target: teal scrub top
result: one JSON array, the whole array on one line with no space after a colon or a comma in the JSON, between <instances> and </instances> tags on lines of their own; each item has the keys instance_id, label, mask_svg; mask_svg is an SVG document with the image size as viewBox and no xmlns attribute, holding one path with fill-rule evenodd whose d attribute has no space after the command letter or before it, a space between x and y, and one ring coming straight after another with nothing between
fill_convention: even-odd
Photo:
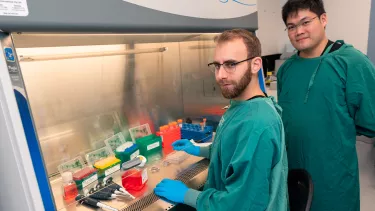
<instances>
[{"instance_id":1,"label":"teal scrub top","mask_svg":"<svg viewBox=\"0 0 375 211\"><path fill-rule=\"evenodd\" d=\"M314 186L314 193L311 211L360 211L358 163L356 149L356 135L375 136L375 71L374 66L367 57L352 46L340 41L343 45L338 50L328 53L332 47L332 44L321 57L313 58L301 58L296 54L286 61L280 68L277 75L279 105L283 108L282 118L284 123L288 157L289 169L306 169L311 175Z\"/></svg>"},{"instance_id":2,"label":"teal scrub top","mask_svg":"<svg viewBox=\"0 0 375 211\"><path fill-rule=\"evenodd\" d=\"M275 211L286 211L288 206L287 189L287 180L288 168L284 138L283 124L275 103L272 98L258 98L247 101L231 101L230 107L223 116L219 124L213 144L208 148L202 151L208 151L210 162L207 181L202 192L189 189L185 197L185 203L200 210L209 211L245 210L258 211L270 210Z\"/></svg>"}]
</instances>

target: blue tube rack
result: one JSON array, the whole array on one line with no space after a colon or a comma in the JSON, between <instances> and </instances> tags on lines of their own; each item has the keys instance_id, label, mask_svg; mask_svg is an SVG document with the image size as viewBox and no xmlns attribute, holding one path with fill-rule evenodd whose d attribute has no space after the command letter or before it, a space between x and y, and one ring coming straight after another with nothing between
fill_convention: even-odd
<instances>
[{"instance_id":1,"label":"blue tube rack","mask_svg":"<svg viewBox=\"0 0 375 211\"><path fill-rule=\"evenodd\" d=\"M184 139L192 139L197 142L202 143L209 141L212 138L213 128L212 126L208 126L204 127L204 130L202 130L201 126L197 124L192 124L184 123L182 124L181 133L181 138Z\"/></svg>"}]
</instances>

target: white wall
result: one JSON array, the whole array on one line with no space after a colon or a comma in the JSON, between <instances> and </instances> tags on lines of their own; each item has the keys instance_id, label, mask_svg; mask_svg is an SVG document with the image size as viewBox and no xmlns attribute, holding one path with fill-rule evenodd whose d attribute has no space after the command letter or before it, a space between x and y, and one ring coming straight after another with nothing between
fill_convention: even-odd
<instances>
[{"instance_id":1,"label":"white wall","mask_svg":"<svg viewBox=\"0 0 375 211\"><path fill-rule=\"evenodd\" d=\"M370 13L370 25L369 30L368 45L367 54L369 58L370 58L373 63L375 63L375 0L372 0L372 5Z\"/></svg>"},{"instance_id":2,"label":"white wall","mask_svg":"<svg viewBox=\"0 0 375 211\"><path fill-rule=\"evenodd\" d=\"M371 0L358 0L354 1L350 0L325 0L324 2L328 18L327 35L329 39L334 40L340 39L346 41L344 42L349 43L361 51L366 54L367 52L369 25L371 4Z\"/></svg>"},{"instance_id":3,"label":"white wall","mask_svg":"<svg viewBox=\"0 0 375 211\"><path fill-rule=\"evenodd\" d=\"M356 0L355 2L348 0L324 0L325 6L327 12L328 18L327 35L330 40L343 40L347 43L349 43L361 51L366 54L367 52L369 25L371 4L371 0ZM281 15L281 9L287 0L258 0L258 16L259 30L256 32L261 42L262 46L263 55L282 53L286 44L289 44L289 39L287 38L287 34L284 30L284 24Z\"/></svg>"},{"instance_id":4,"label":"white wall","mask_svg":"<svg viewBox=\"0 0 375 211\"><path fill-rule=\"evenodd\" d=\"M362 137L357 137L357 147L358 159L360 178L360 185L361 211L373 211L374 209L375 189L375 170L374 166L375 162L375 148L373 147L373 143L375 139L369 139L365 137L361 136Z\"/></svg>"},{"instance_id":5,"label":"white wall","mask_svg":"<svg viewBox=\"0 0 375 211\"><path fill-rule=\"evenodd\" d=\"M286 42L288 42L287 34L284 30L284 25L281 16L281 3L277 3L277 1L273 0L258 0L258 21L259 29L257 32L257 36L259 37L262 47L262 55L267 55L281 53Z\"/></svg>"}]
</instances>

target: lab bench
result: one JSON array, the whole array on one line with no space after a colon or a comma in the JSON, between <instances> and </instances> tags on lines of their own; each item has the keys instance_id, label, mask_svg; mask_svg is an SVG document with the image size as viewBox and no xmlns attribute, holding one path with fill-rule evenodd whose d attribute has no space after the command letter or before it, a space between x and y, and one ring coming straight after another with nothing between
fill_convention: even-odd
<instances>
[{"instance_id":1,"label":"lab bench","mask_svg":"<svg viewBox=\"0 0 375 211\"><path fill-rule=\"evenodd\" d=\"M200 157L190 156L188 158L179 164L174 164L164 165L162 160L154 164L146 164L148 175L148 180L145 187L140 192L131 192L137 199L118 198L106 201L103 200L100 202L122 211L151 210L155 211L170 210L176 206L163 200L156 196L153 192L153 190L160 181L165 178L182 180L189 188L198 189L204 185L207 175L209 160ZM62 180L60 178L51 181L51 186L55 201L57 210L66 211L78 211L95 210L95 209L73 202L69 204L66 204L63 199L63 193L61 188L62 184ZM121 180L122 170L113 173L112 177L114 182L120 185L122 184ZM160 170L157 172L152 172L151 168L156 167Z\"/></svg>"}]
</instances>

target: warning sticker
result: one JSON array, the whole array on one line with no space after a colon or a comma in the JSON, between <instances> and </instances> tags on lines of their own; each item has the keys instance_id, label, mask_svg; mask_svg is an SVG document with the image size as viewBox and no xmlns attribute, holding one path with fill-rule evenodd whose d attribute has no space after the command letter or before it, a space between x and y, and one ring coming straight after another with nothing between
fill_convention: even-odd
<instances>
[{"instance_id":1,"label":"warning sticker","mask_svg":"<svg viewBox=\"0 0 375 211\"><path fill-rule=\"evenodd\" d=\"M27 4L27 0L0 0L0 16L28 16L29 13Z\"/></svg>"}]
</instances>

